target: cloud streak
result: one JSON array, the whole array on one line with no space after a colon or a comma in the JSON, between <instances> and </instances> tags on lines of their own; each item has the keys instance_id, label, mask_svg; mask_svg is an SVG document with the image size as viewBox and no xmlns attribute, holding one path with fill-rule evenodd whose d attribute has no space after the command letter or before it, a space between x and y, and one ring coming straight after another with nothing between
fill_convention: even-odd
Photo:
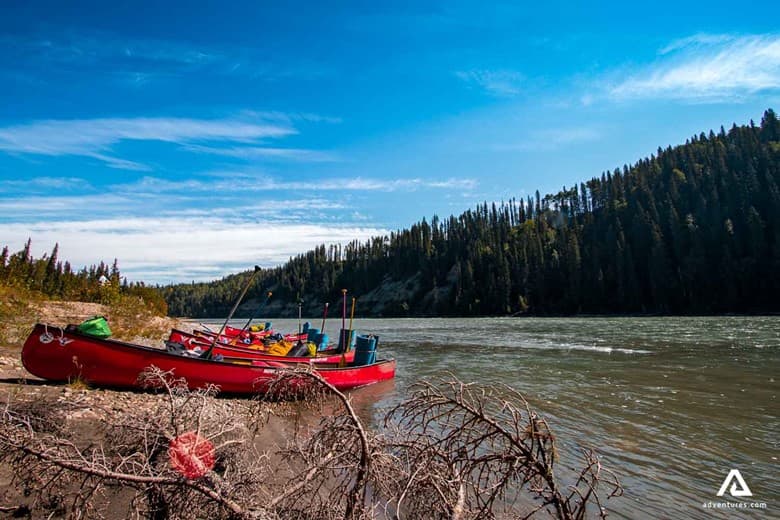
<instances>
[{"instance_id":1,"label":"cloud streak","mask_svg":"<svg viewBox=\"0 0 780 520\"><path fill-rule=\"evenodd\" d=\"M506 70L470 70L455 72L455 76L470 86L479 88L496 97L513 97L520 94L524 76L516 71Z\"/></svg>"},{"instance_id":2,"label":"cloud streak","mask_svg":"<svg viewBox=\"0 0 780 520\"><path fill-rule=\"evenodd\" d=\"M278 122L272 123L238 119L142 118L114 118L59 120L43 120L0 128L0 150L10 153L55 156L71 155L89 157L103 161L108 167L133 170L149 170L147 165L113 156L111 152L112 146L122 141L153 141L182 144L202 142L241 143L255 143L260 140L286 137L298 133L293 127Z\"/></svg>"},{"instance_id":3,"label":"cloud streak","mask_svg":"<svg viewBox=\"0 0 780 520\"><path fill-rule=\"evenodd\" d=\"M91 184L82 178L70 177L39 177L27 180L4 180L0 181L0 193L5 193L10 192L14 193L18 192L27 193L38 191L63 190L67 191L91 189Z\"/></svg>"},{"instance_id":4,"label":"cloud streak","mask_svg":"<svg viewBox=\"0 0 780 520\"><path fill-rule=\"evenodd\" d=\"M738 99L753 94L780 89L780 35L774 34L739 36L699 34L690 37L674 41L659 51L659 60L652 65L611 86L608 90L608 97L617 100L664 98L713 101Z\"/></svg>"},{"instance_id":5,"label":"cloud streak","mask_svg":"<svg viewBox=\"0 0 780 520\"><path fill-rule=\"evenodd\" d=\"M343 210L356 204L370 192L409 192L435 189L467 192L477 188L476 180L451 178L439 180L415 178L387 180L361 177L322 179L307 181L284 181L265 176L254 176L243 173L221 172L212 176L176 180L146 176L135 182L104 186L99 190L82 179L42 177L21 181L0 181L0 222L23 222L27 225L43 219L69 221L83 219L85 208L89 208L89 218L101 217L111 219L118 214L133 217L156 215L179 217L210 215L232 220L239 223L261 219L284 223L295 222L348 222L352 217ZM347 194L358 198L350 202L343 197Z\"/></svg>"},{"instance_id":6,"label":"cloud streak","mask_svg":"<svg viewBox=\"0 0 780 520\"><path fill-rule=\"evenodd\" d=\"M98 31L84 31L76 33L60 31L50 31L45 34L21 35L0 35L0 47L12 50L7 55L14 58L4 60L0 54L0 62L5 70L26 70L32 67L43 67L67 73L102 73L119 74L139 86L153 79L192 75L243 76L272 80L288 77L313 78L328 73L320 65L312 63L295 64L289 60L269 61L267 50L258 47L229 45L199 44L163 39L152 39L126 38L110 32Z\"/></svg>"},{"instance_id":7,"label":"cloud streak","mask_svg":"<svg viewBox=\"0 0 780 520\"><path fill-rule=\"evenodd\" d=\"M88 218L104 218L110 221L120 214L128 218L145 217L151 215L181 218L196 217L218 217L238 224L261 220L272 221L276 223L305 222L313 223L332 222L342 223L348 220L344 215L345 203L320 197L310 197L303 199L282 197L255 199L247 198L245 193L238 197L234 188L220 191L199 191L194 193L186 187L176 190L173 183L149 183L146 190L119 189L112 192L77 196L71 195L58 195L52 196L32 195L23 197L0 199L0 221L4 226L10 222L23 224L34 231L35 222L46 221L66 221L76 223Z\"/></svg>"},{"instance_id":8,"label":"cloud streak","mask_svg":"<svg viewBox=\"0 0 780 520\"><path fill-rule=\"evenodd\" d=\"M340 162L339 157L332 153L317 150L294 148L264 147L256 147L248 146L223 148L197 145L189 145L184 148L189 151L219 155L247 160L266 159L274 159L289 160L299 162Z\"/></svg>"},{"instance_id":9,"label":"cloud streak","mask_svg":"<svg viewBox=\"0 0 780 520\"><path fill-rule=\"evenodd\" d=\"M536 131L517 143L507 144L496 144L490 149L501 152L508 151L548 151L557 149L569 145L596 141L602 138L602 133L599 129L591 127L572 127L568 128L559 128Z\"/></svg>"},{"instance_id":10,"label":"cloud streak","mask_svg":"<svg viewBox=\"0 0 780 520\"><path fill-rule=\"evenodd\" d=\"M222 192L237 193L263 192L278 191L282 192L329 191L377 191L381 192L412 191L426 189L472 190L478 185L477 180L453 178L438 180L418 178L406 179L384 179L359 177L345 178L319 179L315 181L282 181L266 176L252 176L242 172L217 172L214 180L203 180L191 179L184 181L174 181L153 177L145 177L133 184L116 185L113 189L119 192L134 193L140 192L157 194L167 192L194 193L218 193Z\"/></svg>"}]
</instances>

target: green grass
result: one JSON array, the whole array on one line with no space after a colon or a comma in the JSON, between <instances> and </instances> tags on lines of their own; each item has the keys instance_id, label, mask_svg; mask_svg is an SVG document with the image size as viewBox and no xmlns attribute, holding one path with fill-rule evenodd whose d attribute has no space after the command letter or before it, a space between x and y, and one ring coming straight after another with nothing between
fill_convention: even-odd
<instances>
[{"instance_id":1,"label":"green grass","mask_svg":"<svg viewBox=\"0 0 780 520\"><path fill-rule=\"evenodd\" d=\"M88 383L79 376L76 376L69 381L67 386L72 390L77 391L87 390L91 388Z\"/></svg>"},{"instance_id":2,"label":"green grass","mask_svg":"<svg viewBox=\"0 0 780 520\"><path fill-rule=\"evenodd\" d=\"M24 288L19 288L0 284L0 346L12 345L18 342L21 334L27 335L34 322L34 305L45 300L43 294Z\"/></svg>"}]
</instances>

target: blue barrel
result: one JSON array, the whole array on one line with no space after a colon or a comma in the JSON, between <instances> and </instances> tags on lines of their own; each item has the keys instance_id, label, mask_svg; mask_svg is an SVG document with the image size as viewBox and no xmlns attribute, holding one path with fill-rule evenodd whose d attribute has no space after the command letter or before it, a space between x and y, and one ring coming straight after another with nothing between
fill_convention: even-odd
<instances>
[{"instance_id":1,"label":"blue barrel","mask_svg":"<svg viewBox=\"0 0 780 520\"><path fill-rule=\"evenodd\" d=\"M371 335L367 336L357 335L355 351L354 366L370 365L374 363L376 359L376 349L378 337Z\"/></svg>"},{"instance_id":2,"label":"blue barrel","mask_svg":"<svg viewBox=\"0 0 780 520\"><path fill-rule=\"evenodd\" d=\"M350 351L355 345L356 335L354 330L348 329L340 329L338 348L337 351L340 352L344 352L345 350L344 346L347 345Z\"/></svg>"},{"instance_id":3,"label":"blue barrel","mask_svg":"<svg viewBox=\"0 0 780 520\"><path fill-rule=\"evenodd\" d=\"M264 326L264 330L271 330L272 324L271 322L265 322Z\"/></svg>"},{"instance_id":4,"label":"blue barrel","mask_svg":"<svg viewBox=\"0 0 780 520\"><path fill-rule=\"evenodd\" d=\"M309 328L307 331L307 342L317 345L318 350L323 350L327 347L328 339L328 335L320 332L320 329L314 328Z\"/></svg>"},{"instance_id":5,"label":"blue barrel","mask_svg":"<svg viewBox=\"0 0 780 520\"><path fill-rule=\"evenodd\" d=\"M318 350L322 351L326 349L328 345L329 337L328 335L323 333L324 334L318 334L315 342L318 346Z\"/></svg>"}]
</instances>

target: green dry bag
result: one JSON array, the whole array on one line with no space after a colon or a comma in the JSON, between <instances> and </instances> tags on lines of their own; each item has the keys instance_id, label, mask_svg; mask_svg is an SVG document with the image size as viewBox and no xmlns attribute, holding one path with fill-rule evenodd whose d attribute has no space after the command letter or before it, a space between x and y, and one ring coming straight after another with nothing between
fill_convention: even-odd
<instances>
[{"instance_id":1,"label":"green dry bag","mask_svg":"<svg viewBox=\"0 0 780 520\"><path fill-rule=\"evenodd\" d=\"M81 333L104 338L110 337L112 334L107 321L105 317L101 316L95 316L82 322L77 328Z\"/></svg>"}]
</instances>

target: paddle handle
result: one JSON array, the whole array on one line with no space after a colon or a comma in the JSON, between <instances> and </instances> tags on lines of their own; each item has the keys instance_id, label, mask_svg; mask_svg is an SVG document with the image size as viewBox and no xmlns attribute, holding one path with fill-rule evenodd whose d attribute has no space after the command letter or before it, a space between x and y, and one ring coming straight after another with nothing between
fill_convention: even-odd
<instances>
[{"instance_id":1,"label":"paddle handle","mask_svg":"<svg viewBox=\"0 0 780 520\"><path fill-rule=\"evenodd\" d=\"M303 300L302 301L299 297L298 302L298 335L300 336L302 331L301 328L301 316Z\"/></svg>"},{"instance_id":2,"label":"paddle handle","mask_svg":"<svg viewBox=\"0 0 780 520\"><path fill-rule=\"evenodd\" d=\"M349 326L346 339L345 338L344 352L351 350L351 340L353 323L355 307L356 299L357 298L353 297L352 302L350 316Z\"/></svg>"},{"instance_id":3,"label":"paddle handle","mask_svg":"<svg viewBox=\"0 0 780 520\"><path fill-rule=\"evenodd\" d=\"M324 306L323 316L321 328L320 327L321 333L324 333L325 327L325 323L329 306L329 302L326 302Z\"/></svg>"},{"instance_id":4,"label":"paddle handle","mask_svg":"<svg viewBox=\"0 0 780 520\"><path fill-rule=\"evenodd\" d=\"M342 331L345 327L346 315L346 298L347 290L342 288Z\"/></svg>"}]
</instances>

